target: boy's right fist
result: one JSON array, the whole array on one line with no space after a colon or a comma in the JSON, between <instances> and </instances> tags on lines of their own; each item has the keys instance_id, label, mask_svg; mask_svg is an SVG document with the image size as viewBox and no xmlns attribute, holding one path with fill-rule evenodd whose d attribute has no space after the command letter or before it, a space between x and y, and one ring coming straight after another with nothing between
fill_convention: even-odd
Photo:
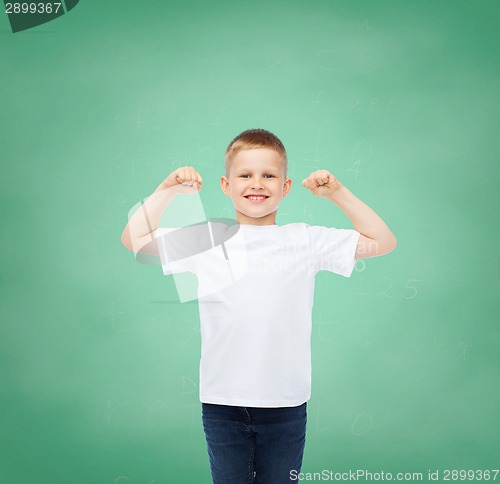
<instances>
[{"instance_id":1,"label":"boy's right fist","mask_svg":"<svg viewBox=\"0 0 500 484\"><path fill-rule=\"evenodd\" d=\"M181 191L192 192L193 187L197 191L201 191L203 179L196 170L191 166L185 166L175 169L161 184L163 188L181 188L179 185L189 188L186 190Z\"/></svg>"}]
</instances>

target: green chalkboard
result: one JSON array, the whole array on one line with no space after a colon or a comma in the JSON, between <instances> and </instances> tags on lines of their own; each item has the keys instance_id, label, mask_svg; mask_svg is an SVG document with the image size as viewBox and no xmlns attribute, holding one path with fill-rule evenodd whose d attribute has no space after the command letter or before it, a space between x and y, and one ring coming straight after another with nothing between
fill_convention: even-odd
<instances>
[{"instance_id":1,"label":"green chalkboard","mask_svg":"<svg viewBox=\"0 0 500 484\"><path fill-rule=\"evenodd\" d=\"M264 128L279 136L287 149L292 190L279 207L277 225L298 222L352 229L351 221L330 201L312 196L300 183L312 170L327 169L382 218L397 237L398 247L386 256L359 260L350 279L323 270L316 277L312 340L312 396L308 404L308 426L302 473L365 471L375 473L421 473L424 483L432 470L444 482L446 470L484 472L500 468L500 334L498 297L499 115L499 1L411 1L338 0L143 2L86 0L66 6L67 14L14 34L7 14L0 15L2 257L0 351L0 482L11 484L110 484L211 483L211 478L198 394L200 336L197 300L180 303L174 277L164 275L158 265L141 263L119 241L130 210L150 194L177 166L194 165L205 181L200 196L206 218L234 218L233 206L220 187L226 146L239 133L250 128Z\"/></svg>"}]
</instances>

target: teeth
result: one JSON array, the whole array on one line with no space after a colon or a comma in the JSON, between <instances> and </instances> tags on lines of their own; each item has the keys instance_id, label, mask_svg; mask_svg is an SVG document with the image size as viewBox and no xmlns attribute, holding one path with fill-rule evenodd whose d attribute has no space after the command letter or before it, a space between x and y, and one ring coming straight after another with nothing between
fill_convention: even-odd
<instances>
[{"instance_id":1,"label":"teeth","mask_svg":"<svg viewBox=\"0 0 500 484\"><path fill-rule=\"evenodd\" d=\"M248 198L252 200L260 200L266 198L265 196L249 196Z\"/></svg>"}]
</instances>

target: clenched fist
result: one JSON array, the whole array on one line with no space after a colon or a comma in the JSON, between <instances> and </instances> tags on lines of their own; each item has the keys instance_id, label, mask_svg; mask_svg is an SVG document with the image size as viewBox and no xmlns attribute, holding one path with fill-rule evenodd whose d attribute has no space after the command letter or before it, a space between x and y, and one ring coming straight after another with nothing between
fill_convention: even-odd
<instances>
[{"instance_id":1,"label":"clenched fist","mask_svg":"<svg viewBox=\"0 0 500 484\"><path fill-rule=\"evenodd\" d=\"M174 191L184 192L186 193L193 192L193 189L201 192L203 180L199 173L191 166L185 166L176 169L171 173L168 176L162 183L160 187L164 189L175 189Z\"/></svg>"},{"instance_id":2,"label":"clenched fist","mask_svg":"<svg viewBox=\"0 0 500 484\"><path fill-rule=\"evenodd\" d=\"M318 170L311 173L307 178L302 181L302 185L306 188L310 189L312 193L316 196L324 198L330 198L342 185L335 176L326 170Z\"/></svg>"}]
</instances>

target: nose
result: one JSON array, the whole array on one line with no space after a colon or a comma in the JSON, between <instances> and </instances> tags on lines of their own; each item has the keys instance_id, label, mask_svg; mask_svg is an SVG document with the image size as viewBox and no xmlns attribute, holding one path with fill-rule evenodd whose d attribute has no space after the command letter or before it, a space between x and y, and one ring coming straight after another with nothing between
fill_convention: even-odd
<instances>
[{"instance_id":1,"label":"nose","mask_svg":"<svg viewBox=\"0 0 500 484\"><path fill-rule=\"evenodd\" d=\"M262 188L262 183L259 179L259 182L258 180L254 180L251 185L253 189L257 187Z\"/></svg>"}]
</instances>

